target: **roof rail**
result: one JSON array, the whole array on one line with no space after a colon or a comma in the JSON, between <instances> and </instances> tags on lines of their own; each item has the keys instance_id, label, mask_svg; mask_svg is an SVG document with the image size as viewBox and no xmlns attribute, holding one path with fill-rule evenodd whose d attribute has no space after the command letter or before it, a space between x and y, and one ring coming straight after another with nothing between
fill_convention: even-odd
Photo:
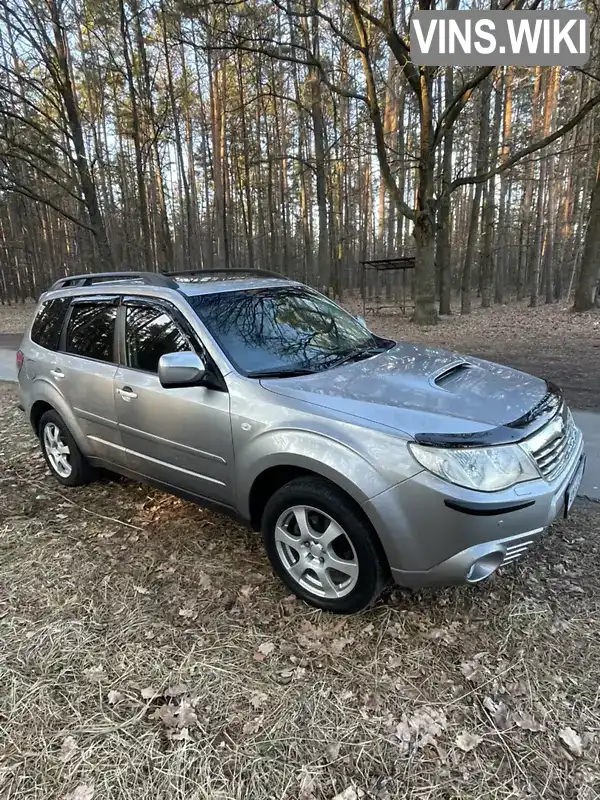
<instances>
[{"instance_id":1,"label":"roof rail","mask_svg":"<svg viewBox=\"0 0 600 800\"><path fill-rule=\"evenodd\" d=\"M171 288L177 288L177 282L163 273L158 273L138 271L121 271L119 272L109 272L85 274L69 276L59 279L50 287L49 291L63 288L91 286L96 284L105 283L133 281L142 283L148 285L153 285Z\"/></svg>"},{"instance_id":2,"label":"roof rail","mask_svg":"<svg viewBox=\"0 0 600 800\"><path fill-rule=\"evenodd\" d=\"M242 278L263 277L277 278L287 280L286 276L280 274L275 272L261 269L237 268L219 268L215 269L204 269L186 270L162 273L167 277L175 279L187 280L206 281L231 278L230 279Z\"/></svg>"}]
</instances>

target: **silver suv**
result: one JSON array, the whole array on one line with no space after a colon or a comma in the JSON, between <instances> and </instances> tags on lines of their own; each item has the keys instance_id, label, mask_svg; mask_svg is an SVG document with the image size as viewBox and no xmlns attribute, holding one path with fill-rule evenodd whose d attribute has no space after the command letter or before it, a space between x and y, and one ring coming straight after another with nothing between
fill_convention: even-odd
<instances>
[{"instance_id":1,"label":"silver suv","mask_svg":"<svg viewBox=\"0 0 600 800\"><path fill-rule=\"evenodd\" d=\"M30 331L26 334L17 357L22 406L40 440L48 468L63 485L74 486L92 480L95 468L104 468L231 513L260 531L275 572L294 593L315 606L337 612L354 612L373 602L390 580L408 588L479 582L524 553L558 514L568 514L583 475L583 438L558 390L547 382L512 369L435 348L381 338L334 302L306 286L263 271L219 270L171 274L121 273L75 276L59 280L41 299Z\"/></svg>"}]
</instances>

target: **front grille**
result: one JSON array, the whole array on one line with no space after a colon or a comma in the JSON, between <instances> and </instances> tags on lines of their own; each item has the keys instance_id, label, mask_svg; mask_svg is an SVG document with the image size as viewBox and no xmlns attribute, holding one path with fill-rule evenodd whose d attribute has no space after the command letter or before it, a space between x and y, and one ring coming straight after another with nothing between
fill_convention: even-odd
<instances>
[{"instance_id":1,"label":"front grille","mask_svg":"<svg viewBox=\"0 0 600 800\"><path fill-rule=\"evenodd\" d=\"M559 475L570 461L578 445L580 435L569 409L564 417L562 409L551 421L525 443L544 477L548 480L552 480Z\"/></svg>"}]
</instances>

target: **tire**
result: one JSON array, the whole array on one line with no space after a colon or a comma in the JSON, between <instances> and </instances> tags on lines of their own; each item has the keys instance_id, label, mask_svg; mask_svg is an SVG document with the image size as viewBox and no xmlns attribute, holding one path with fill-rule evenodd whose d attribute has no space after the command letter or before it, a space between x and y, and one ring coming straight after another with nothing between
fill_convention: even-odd
<instances>
[{"instance_id":1,"label":"tire","mask_svg":"<svg viewBox=\"0 0 600 800\"><path fill-rule=\"evenodd\" d=\"M325 479L308 476L294 479L275 492L266 505L261 522L261 528L266 550L274 571L294 594L312 606L336 613L355 613L372 605L389 582L387 564L375 534L354 503L343 491Z\"/></svg>"},{"instance_id":2,"label":"tire","mask_svg":"<svg viewBox=\"0 0 600 800\"><path fill-rule=\"evenodd\" d=\"M42 415L38 429L39 440L44 458L52 474L64 486L78 486L88 483L94 479L95 473L80 450L69 430L62 418L55 410L49 410ZM52 443L67 448L68 452L57 453ZM64 461L59 459L59 455L64 456Z\"/></svg>"}]
</instances>

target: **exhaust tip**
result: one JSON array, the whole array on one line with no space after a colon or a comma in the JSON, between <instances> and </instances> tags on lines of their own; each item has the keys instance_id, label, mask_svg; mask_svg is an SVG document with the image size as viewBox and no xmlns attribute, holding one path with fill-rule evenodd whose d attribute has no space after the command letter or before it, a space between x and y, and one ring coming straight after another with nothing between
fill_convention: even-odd
<instances>
[{"instance_id":1,"label":"exhaust tip","mask_svg":"<svg viewBox=\"0 0 600 800\"><path fill-rule=\"evenodd\" d=\"M497 570L504 560L504 552L500 549L486 554L473 562L467 573L466 580L469 583L477 583L488 578Z\"/></svg>"}]
</instances>

